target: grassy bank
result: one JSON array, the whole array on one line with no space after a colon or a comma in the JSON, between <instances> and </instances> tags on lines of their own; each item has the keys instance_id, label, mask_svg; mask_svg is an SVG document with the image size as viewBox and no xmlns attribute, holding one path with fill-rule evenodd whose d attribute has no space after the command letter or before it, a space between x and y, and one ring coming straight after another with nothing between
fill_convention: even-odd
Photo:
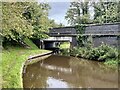
<instances>
[{"instance_id":1,"label":"grassy bank","mask_svg":"<svg viewBox=\"0 0 120 90\"><path fill-rule=\"evenodd\" d=\"M21 84L22 77L21 79L22 75L21 77L21 70L23 69L21 69L23 64L27 59L30 55L33 55L47 52L47 50L33 49L27 49L26 47L26 49L22 47L8 47L8 48L3 50L2 53L2 75L3 79L2 86L4 88L22 88L22 82Z\"/></svg>"}]
</instances>

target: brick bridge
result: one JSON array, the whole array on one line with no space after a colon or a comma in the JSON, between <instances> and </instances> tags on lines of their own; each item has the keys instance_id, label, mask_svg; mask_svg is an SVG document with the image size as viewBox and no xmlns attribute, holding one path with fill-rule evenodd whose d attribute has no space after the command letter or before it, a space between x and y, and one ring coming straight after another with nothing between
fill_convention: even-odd
<instances>
[{"instance_id":1,"label":"brick bridge","mask_svg":"<svg viewBox=\"0 0 120 90\"><path fill-rule=\"evenodd\" d=\"M120 23L115 23L113 24L105 24L89 25L85 26L85 30L83 34L80 35L84 36L88 36L86 37L92 36L93 44L95 47L101 45L103 43L105 43L111 46L113 46L118 47L119 45L118 46L120 39ZM49 49L50 48L54 48L59 44L57 43L64 42L70 42L70 43L72 47L77 46L77 43L76 36L80 34L77 34L75 27L71 26L67 27L52 28L50 29L49 34L50 38L46 39L40 40L40 44L37 45L41 48Z\"/></svg>"}]
</instances>

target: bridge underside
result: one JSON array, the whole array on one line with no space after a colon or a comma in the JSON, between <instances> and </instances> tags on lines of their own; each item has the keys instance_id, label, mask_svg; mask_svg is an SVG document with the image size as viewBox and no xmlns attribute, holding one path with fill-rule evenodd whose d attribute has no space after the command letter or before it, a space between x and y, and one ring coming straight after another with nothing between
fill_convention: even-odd
<instances>
[{"instance_id":1,"label":"bridge underside","mask_svg":"<svg viewBox=\"0 0 120 90\"><path fill-rule=\"evenodd\" d=\"M59 47L57 46L59 46L61 42L70 42L70 46L72 47L76 45L77 45L76 37L48 37L50 38L41 40L41 43L42 47L40 48L49 49L54 49Z\"/></svg>"},{"instance_id":2,"label":"bridge underside","mask_svg":"<svg viewBox=\"0 0 120 90\"><path fill-rule=\"evenodd\" d=\"M50 37L47 39L42 40L45 41L49 41L60 42L64 42L69 41L67 42L72 42L72 37Z\"/></svg>"}]
</instances>

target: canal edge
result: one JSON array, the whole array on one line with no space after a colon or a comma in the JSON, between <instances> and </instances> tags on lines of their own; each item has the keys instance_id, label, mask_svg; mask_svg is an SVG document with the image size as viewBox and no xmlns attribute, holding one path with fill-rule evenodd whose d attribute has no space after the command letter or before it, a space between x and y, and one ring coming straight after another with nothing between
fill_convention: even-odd
<instances>
[{"instance_id":1,"label":"canal edge","mask_svg":"<svg viewBox=\"0 0 120 90\"><path fill-rule=\"evenodd\" d=\"M26 61L25 59L25 62L23 62L20 72L20 82L22 89L23 87L23 73L25 73L24 69L26 69L27 65L35 63L39 61L41 60L38 60L37 61L33 59L37 59L43 57L45 58L40 59L42 60L52 55L53 53L53 51L48 51L48 52L40 54L38 54L28 57ZM34 61L33 63L29 63L27 62L32 62L30 61ZM45 55L46 57L44 57ZM26 64L27 63L29 64Z\"/></svg>"}]
</instances>

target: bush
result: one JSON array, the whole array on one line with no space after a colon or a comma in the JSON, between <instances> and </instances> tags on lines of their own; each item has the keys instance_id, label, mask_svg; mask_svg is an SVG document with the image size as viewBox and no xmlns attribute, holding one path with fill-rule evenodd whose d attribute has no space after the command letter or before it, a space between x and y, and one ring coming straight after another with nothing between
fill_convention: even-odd
<instances>
[{"instance_id":1,"label":"bush","mask_svg":"<svg viewBox=\"0 0 120 90\"><path fill-rule=\"evenodd\" d=\"M107 61L103 63L109 67L118 68L115 66L118 66L118 61L117 60L109 59L110 60L105 60Z\"/></svg>"},{"instance_id":2,"label":"bush","mask_svg":"<svg viewBox=\"0 0 120 90\"><path fill-rule=\"evenodd\" d=\"M80 50L76 47L72 48L74 49L70 49L70 55L74 56L78 56L80 52L79 53Z\"/></svg>"},{"instance_id":3,"label":"bush","mask_svg":"<svg viewBox=\"0 0 120 90\"><path fill-rule=\"evenodd\" d=\"M61 53L61 55L70 56L70 50L68 49L61 49L60 55Z\"/></svg>"},{"instance_id":4,"label":"bush","mask_svg":"<svg viewBox=\"0 0 120 90\"><path fill-rule=\"evenodd\" d=\"M100 57L97 59L101 61L101 60L112 59L117 59L118 57L118 50L116 48L112 47L111 47L107 45L102 44L99 48L98 46L98 49L100 53Z\"/></svg>"},{"instance_id":5,"label":"bush","mask_svg":"<svg viewBox=\"0 0 120 90\"><path fill-rule=\"evenodd\" d=\"M101 61L105 61L104 64L109 66L110 67L115 67L115 69L120 62L120 60L117 58L120 58L120 54L119 53L120 51L118 52L117 48L111 47L105 44L102 44L102 45L98 47L93 47L95 48L91 47L75 47L69 50L64 49L64 51L62 55L69 55L83 58L91 60Z\"/></svg>"},{"instance_id":6,"label":"bush","mask_svg":"<svg viewBox=\"0 0 120 90\"><path fill-rule=\"evenodd\" d=\"M92 48L88 47L90 48L84 47L76 47L70 50L70 54L74 56L78 56L84 58L92 60L105 61L109 59L113 59L116 60L117 59L119 54L118 55L118 50L116 48L108 46L109 45L102 44L101 46L94 48L90 47Z\"/></svg>"}]
</instances>

